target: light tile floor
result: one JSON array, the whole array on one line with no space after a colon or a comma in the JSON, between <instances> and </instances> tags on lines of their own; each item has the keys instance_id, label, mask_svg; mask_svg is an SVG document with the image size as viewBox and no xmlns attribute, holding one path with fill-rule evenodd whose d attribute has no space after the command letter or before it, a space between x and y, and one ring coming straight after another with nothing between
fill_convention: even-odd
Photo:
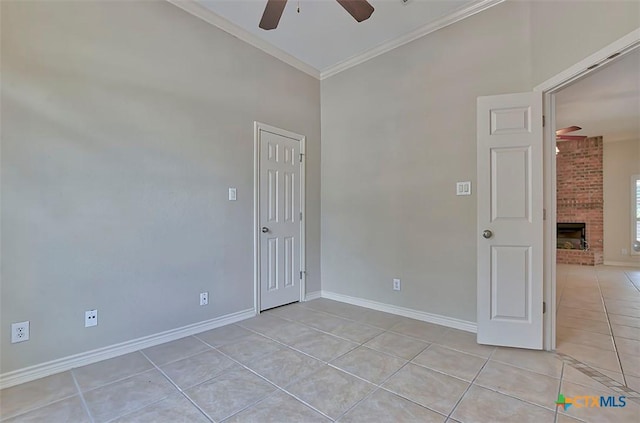
<instances>
[{"instance_id":1,"label":"light tile floor","mask_svg":"<svg viewBox=\"0 0 640 423\"><path fill-rule=\"evenodd\" d=\"M561 360L553 353L476 345L474 334L324 299L290 305L268 311L255 318L3 390L0 395L3 422L296 422L536 422L638 422L640 404L629 400L626 407L615 409L558 409L555 404L558 395L618 395L614 391ZM564 290L570 285L565 277Z\"/></svg>"},{"instance_id":2,"label":"light tile floor","mask_svg":"<svg viewBox=\"0 0 640 423\"><path fill-rule=\"evenodd\" d=\"M602 373L628 386L636 391L640 391L640 269L608 266L591 266L557 265L557 350L585 363Z\"/></svg>"}]
</instances>

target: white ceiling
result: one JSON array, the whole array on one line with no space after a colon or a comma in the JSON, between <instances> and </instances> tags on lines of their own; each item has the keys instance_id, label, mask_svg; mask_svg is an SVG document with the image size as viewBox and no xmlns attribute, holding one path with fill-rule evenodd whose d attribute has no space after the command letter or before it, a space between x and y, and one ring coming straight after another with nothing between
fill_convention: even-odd
<instances>
[{"instance_id":1,"label":"white ceiling","mask_svg":"<svg viewBox=\"0 0 640 423\"><path fill-rule=\"evenodd\" d=\"M640 49L636 49L576 82L556 94L556 123L557 129L575 125L584 129L567 135L603 136L604 142L610 142L630 140L640 140Z\"/></svg>"},{"instance_id":2,"label":"white ceiling","mask_svg":"<svg viewBox=\"0 0 640 423\"><path fill-rule=\"evenodd\" d=\"M267 0L196 0L198 4L255 36L287 53L310 66L320 73L325 73L338 65L389 42L400 39L425 27L435 29L496 4L501 0L409 0L406 4L401 0L368 0L376 10L368 20L358 23L334 0L288 0L278 27L270 32L258 28ZM296 12L299 4L300 13Z\"/></svg>"}]
</instances>

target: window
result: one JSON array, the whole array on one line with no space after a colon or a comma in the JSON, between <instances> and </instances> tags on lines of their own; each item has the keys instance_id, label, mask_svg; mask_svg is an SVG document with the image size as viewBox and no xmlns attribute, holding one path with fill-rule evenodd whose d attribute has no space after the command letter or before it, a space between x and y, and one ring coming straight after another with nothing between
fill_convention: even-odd
<instances>
[{"instance_id":1,"label":"window","mask_svg":"<svg viewBox=\"0 0 640 423\"><path fill-rule=\"evenodd\" d=\"M632 206L632 245L631 252L636 255L640 255L640 175L635 175L631 177L632 196L631 200Z\"/></svg>"}]
</instances>

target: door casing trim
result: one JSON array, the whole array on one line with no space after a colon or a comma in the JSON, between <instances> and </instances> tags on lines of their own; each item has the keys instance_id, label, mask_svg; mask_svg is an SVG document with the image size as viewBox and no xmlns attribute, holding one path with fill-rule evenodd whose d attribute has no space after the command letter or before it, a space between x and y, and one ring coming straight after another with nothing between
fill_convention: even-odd
<instances>
[{"instance_id":1,"label":"door casing trim","mask_svg":"<svg viewBox=\"0 0 640 423\"><path fill-rule=\"evenodd\" d=\"M306 189L305 178L306 151L305 147L306 143L306 137L292 132L256 121L254 121L254 310L256 315L260 314L261 302L261 296L260 285L261 281L260 268L260 193L260 132L263 131L293 139L300 142L300 152L301 156L300 167L300 210L302 214L302 218L300 221L300 270L301 272L299 301L304 301L306 289L306 265L305 256L306 246L305 233L306 221L305 198Z\"/></svg>"}]
</instances>

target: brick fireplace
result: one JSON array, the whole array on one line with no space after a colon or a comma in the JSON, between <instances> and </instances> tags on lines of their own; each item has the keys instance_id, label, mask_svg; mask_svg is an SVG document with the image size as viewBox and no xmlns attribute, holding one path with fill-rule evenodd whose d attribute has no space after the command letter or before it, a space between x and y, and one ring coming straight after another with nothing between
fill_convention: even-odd
<instances>
[{"instance_id":1,"label":"brick fireplace","mask_svg":"<svg viewBox=\"0 0 640 423\"><path fill-rule=\"evenodd\" d=\"M603 141L602 137L593 137L582 140L564 141L556 143L560 151L557 155L557 223L575 223L579 222L585 224L585 249L579 248L557 248L557 263L592 265L603 264L603 258Z\"/></svg>"}]
</instances>

